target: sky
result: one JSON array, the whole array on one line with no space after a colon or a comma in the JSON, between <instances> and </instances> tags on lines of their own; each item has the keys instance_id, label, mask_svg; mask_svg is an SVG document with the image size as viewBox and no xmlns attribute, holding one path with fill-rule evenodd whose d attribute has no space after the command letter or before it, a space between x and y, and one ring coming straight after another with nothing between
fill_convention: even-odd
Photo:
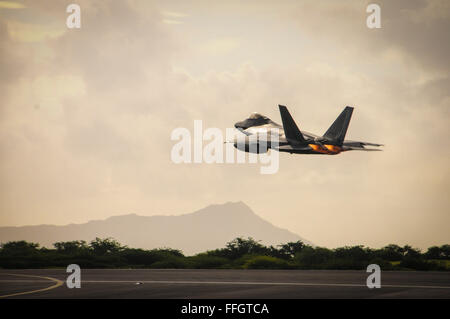
<instances>
[{"instance_id":1,"label":"sky","mask_svg":"<svg viewBox=\"0 0 450 319\"><path fill-rule=\"evenodd\" d=\"M374 248L393 243L423 248L450 243L449 159L450 59L450 2L443 0L416 0L374 1L381 6L381 29L369 29L366 25L368 1L352 0L290 1L96 1L76 0L81 9L81 29L68 29L66 8L72 1L0 1L0 226L79 223L130 213L141 215L177 215L191 212L211 204L243 201L259 215L273 224L290 230L320 246L366 245ZM279 172L262 176L259 164L174 164L170 156L172 147L171 132L178 127L193 128L194 120L202 119L204 127L228 128L256 111L280 123L277 104L287 105L301 129L321 135L347 104L355 107L347 138L385 144L384 152L349 152L334 156L312 156L280 154Z\"/></svg>"}]
</instances>

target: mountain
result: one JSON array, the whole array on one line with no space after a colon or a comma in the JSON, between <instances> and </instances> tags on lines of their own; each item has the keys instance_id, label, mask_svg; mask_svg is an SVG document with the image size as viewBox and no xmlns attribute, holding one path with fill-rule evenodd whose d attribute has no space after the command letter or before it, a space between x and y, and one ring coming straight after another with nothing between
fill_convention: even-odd
<instances>
[{"instance_id":1,"label":"mountain","mask_svg":"<svg viewBox=\"0 0 450 319\"><path fill-rule=\"evenodd\" d=\"M233 203L229 202L221 205L212 205L192 213L175 216L140 216L135 214L116 216L101 220L90 221L83 224L71 224L62 226L48 225L13 227L0 227L0 242L23 240L38 243L46 247L52 247L53 243L60 241L81 240L89 241L97 237L103 238L112 237L124 245L134 248L142 248L147 249L167 247L182 250L184 254L190 255L208 250L224 247L226 243L237 237L251 237L267 245L274 245L301 240L307 243L312 244L297 235L287 230L275 226L258 216L245 204L241 202Z\"/></svg>"}]
</instances>

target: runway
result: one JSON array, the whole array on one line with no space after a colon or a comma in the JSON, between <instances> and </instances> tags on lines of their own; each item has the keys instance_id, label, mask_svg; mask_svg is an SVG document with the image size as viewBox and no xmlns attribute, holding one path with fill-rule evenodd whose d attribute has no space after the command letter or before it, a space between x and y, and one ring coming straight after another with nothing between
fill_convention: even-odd
<instances>
[{"instance_id":1,"label":"runway","mask_svg":"<svg viewBox=\"0 0 450 319\"><path fill-rule=\"evenodd\" d=\"M0 298L140 298L158 299L165 298L198 299L214 299L218 298L233 299L269 299L326 298L441 298L450 299L450 272L381 271L381 289L369 289L366 285L367 273L363 271L309 270L186 270L124 269L81 269L81 288L68 288L66 284L67 274L64 269L39 269L37 270L0 270Z\"/></svg>"}]
</instances>

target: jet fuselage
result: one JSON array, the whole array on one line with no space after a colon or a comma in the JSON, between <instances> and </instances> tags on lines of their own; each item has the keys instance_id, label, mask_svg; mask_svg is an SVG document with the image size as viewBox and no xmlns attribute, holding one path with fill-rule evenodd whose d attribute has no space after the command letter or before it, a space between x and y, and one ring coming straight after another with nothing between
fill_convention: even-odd
<instances>
[{"instance_id":1,"label":"jet fuselage","mask_svg":"<svg viewBox=\"0 0 450 319\"><path fill-rule=\"evenodd\" d=\"M351 150L378 151L378 149L368 148L364 146L382 146L382 144L345 140L344 139L350 120L352 114L353 108L347 106L323 136L319 136L311 133L299 130L296 124L285 106L280 105L280 112L283 122L283 126L273 121L267 117L257 113L253 113L245 120L235 123L235 127L244 134L248 136L247 144L256 143L260 143L259 134L264 133L266 137L265 144L269 148L282 152L287 152L293 154L305 154L334 155ZM273 134L278 134L278 145L274 146L270 145L270 136ZM242 150L248 151L246 148Z\"/></svg>"}]
</instances>

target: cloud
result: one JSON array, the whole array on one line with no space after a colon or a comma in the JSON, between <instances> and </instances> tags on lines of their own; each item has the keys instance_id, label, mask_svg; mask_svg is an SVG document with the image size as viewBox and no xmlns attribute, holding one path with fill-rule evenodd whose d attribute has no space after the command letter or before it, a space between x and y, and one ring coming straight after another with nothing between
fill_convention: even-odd
<instances>
[{"instance_id":1,"label":"cloud","mask_svg":"<svg viewBox=\"0 0 450 319\"><path fill-rule=\"evenodd\" d=\"M161 13L165 16L175 18L183 18L189 16L189 15L184 13L178 12L168 11L164 11Z\"/></svg>"},{"instance_id":2,"label":"cloud","mask_svg":"<svg viewBox=\"0 0 450 319\"><path fill-rule=\"evenodd\" d=\"M184 22L177 20L165 19L161 20L164 22L162 23L169 24L181 24Z\"/></svg>"},{"instance_id":3,"label":"cloud","mask_svg":"<svg viewBox=\"0 0 450 319\"><path fill-rule=\"evenodd\" d=\"M36 42L41 41L47 38L56 38L62 35L65 31L65 29L61 27L59 28L54 28L50 26L36 25L23 23L16 21L7 21L7 27L10 38L13 40L21 42Z\"/></svg>"},{"instance_id":4,"label":"cloud","mask_svg":"<svg viewBox=\"0 0 450 319\"><path fill-rule=\"evenodd\" d=\"M201 46L200 49L210 54L216 55L220 55L227 54L236 49L239 47L239 39L230 37L224 37L222 38L217 38L209 41Z\"/></svg>"},{"instance_id":5,"label":"cloud","mask_svg":"<svg viewBox=\"0 0 450 319\"><path fill-rule=\"evenodd\" d=\"M0 161L0 223L4 225L81 222L131 212L150 215L188 212L211 203L243 200L259 214L276 224L296 232L320 245L409 243L423 247L436 242L448 242L448 231L442 228L448 221L449 151L441 144L449 134L448 66L444 63L447 46L442 41L446 3L437 1L382 2L382 30L369 30L365 25L365 2L326 2L246 3L243 9L235 2L219 5L197 24L187 23L181 28L170 28L163 20L185 21L184 11L191 15L206 14L202 3L193 2L189 12L182 7L159 9L157 3L129 1L80 1L82 12L82 28L48 36L66 21L65 7L50 1L23 2L34 15L8 15L0 21L0 149L3 155ZM346 104L356 107L347 137L386 144L385 152L374 153L345 153L338 156L292 156L281 153L280 172L272 176L260 175L258 165L176 165L170 161L171 131L177 127L192 128L194 119L203 119L205 127L228 128L255 110L279 122L278 103L287 104L302 130L322 134ZM28 29L37 26L43 32L38 41L18 41L9 31L7 23L25 24ZM292 59L283 59L285 51L290 51ZM201 68L207 59L212 67ZM271 33L271 37L261 37L261 33ZM267 39L263 46L259 46L260 39ZM243 32L229 32L232 27ZM230 28L222 28L225 20ZM285 36L286 41L274 41Z\"/></svg>"},{"instance_id":6,"label":"cloud","mask_svg":"<svg viewBox=\"0 0 450 319\"><path fill-rule=\"evenodd\" d=\"M188 15L184 13L179 12L167 11L163 11L162 14L165 18L161 21L166 24L182 24L184 23L183 18L188 17Z\"/></svg>"},{"instance_id":7,"label":"cloud","mask_svg":"<svg viewBox=\"0 0 450 319\"><path fill-rule=\"evenodd\" d=\"M0 9L22 9L26 7L23 4L15 2L7 1L0 1Z\"/></svg>"},{"instance_id":8,"label":"cloud","mask_svg":"<svg viewBox=\"0 0 450 319\"><path fill-rule=\"evenodd\" d=\"M338 53L344 50L355 51L369 59L377 58L389 51L395 50L402 55L403 63L413 63L428 71L438 71L443 69L448 72L447 57L450 53L450 45L446 39L448 30L450 26L450 4L446 0L382 1L377 2L381 8L382 29L368 29L365 24L367 14L365 10L370 1L348 1L344 3L324 0L318 3L300 2L292 13L287 13L291 18L296 20L301 31L323 39L335 45Z\"/></svg>"}]
</instances>

